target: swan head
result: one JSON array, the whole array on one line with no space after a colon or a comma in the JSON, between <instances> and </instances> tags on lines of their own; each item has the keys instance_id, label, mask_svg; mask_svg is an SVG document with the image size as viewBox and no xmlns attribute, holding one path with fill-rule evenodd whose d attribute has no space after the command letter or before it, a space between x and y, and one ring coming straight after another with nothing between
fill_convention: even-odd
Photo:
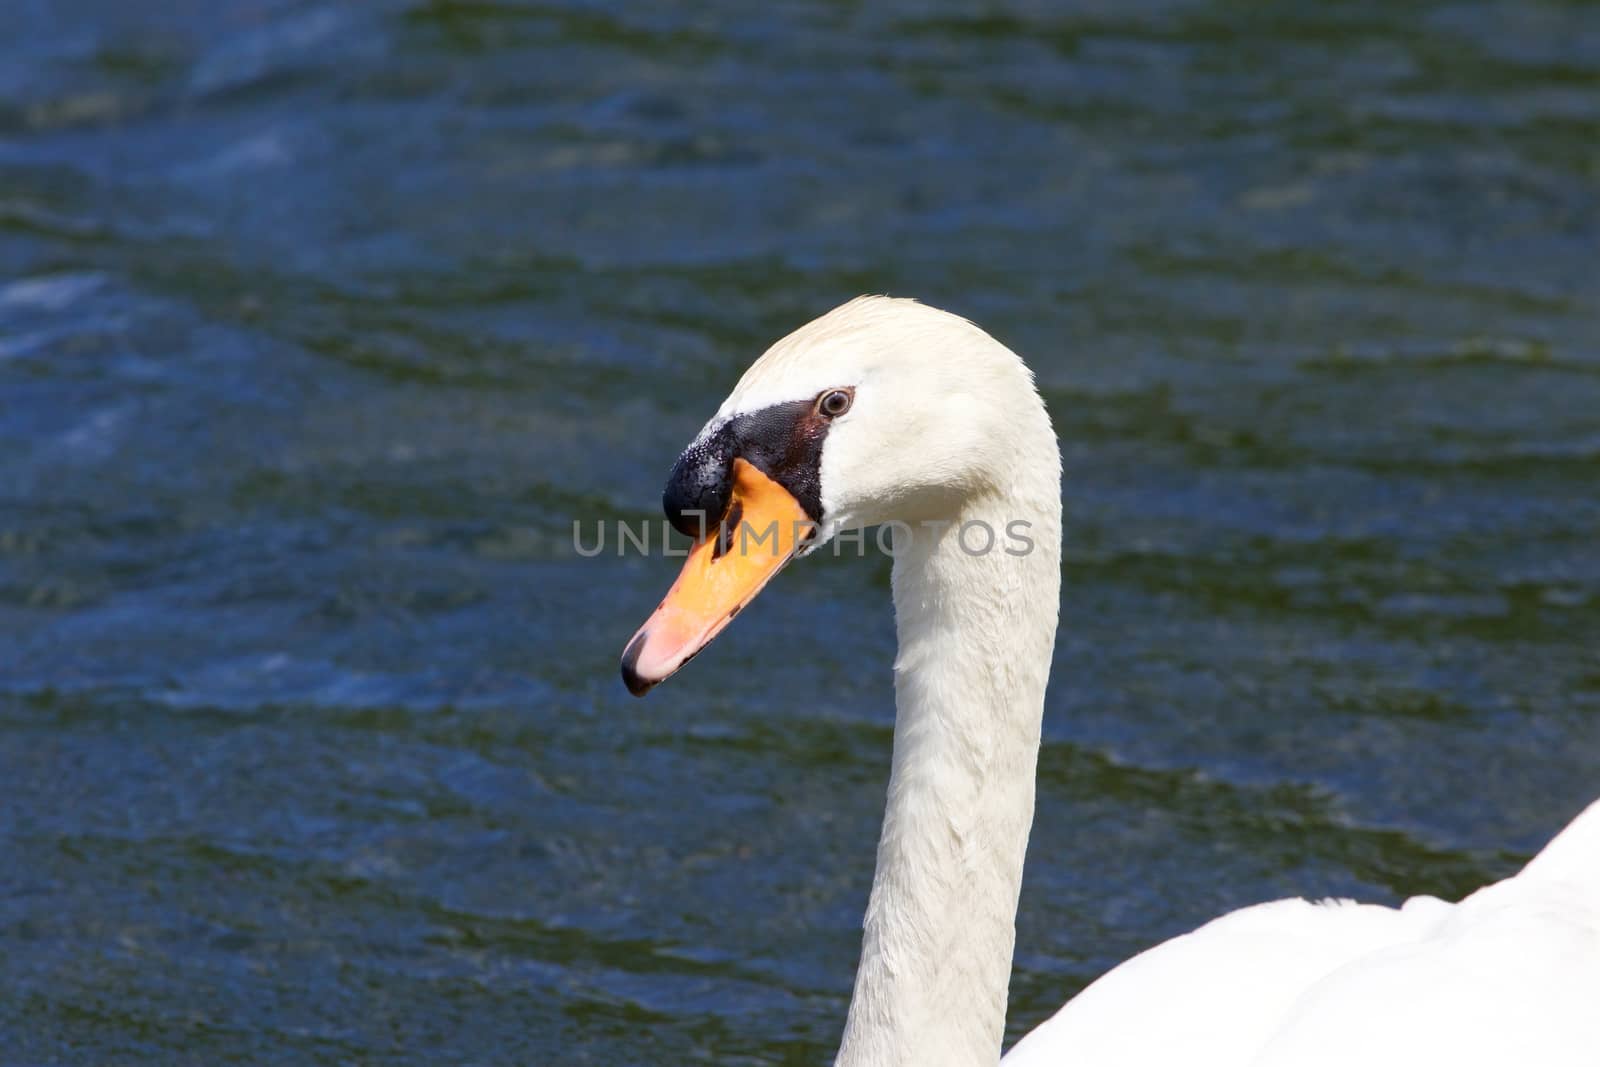
<instances>
[{"instance_id":1,"label":"swan head","mask_svg":"<svg viewBox=\"0 0 1600 1067\"><path fill-rule=\"evenodd\" d=\"M910 525L955 517L973 495L1006 492L1022 459L1050 426L1029 371L1016 355L966 319L905 299L868 296L848 302L777 342L748 369L711 420L677 459L663 495L663 507L673 526L696 541L676 584L623 651L622 675L631 692L641 696L703 649L789 560L812 551L843 531L892 522ZM1059 479L1059 460L1050 435L1049 460Z\"/></svg>"}]
</instances>

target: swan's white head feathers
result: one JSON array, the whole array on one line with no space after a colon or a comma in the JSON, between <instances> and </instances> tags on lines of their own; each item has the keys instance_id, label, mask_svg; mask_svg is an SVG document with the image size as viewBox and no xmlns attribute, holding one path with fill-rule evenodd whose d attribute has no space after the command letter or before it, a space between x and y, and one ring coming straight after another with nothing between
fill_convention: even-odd
<instances>
[{"instance_id":1,"label":"swan's white head feathers","mask_svg":"<svg viewBox=\"0 0 1600 1067\"><path fill-rule=\"evenodd\" d=\"M707 440L732 419L787 404L812 401L833 389L853 390L851 409L830 424L820 455L821 544L838 531L895 520L910 523L952 515L969 495L1006 487L1021 465L1031 464L1059 484L1059 458L1054 448L1036 457L1022 451L1049 422L1027 367L1015 354L969 320L902 297L862 296L842 305L776 342L747 370L698 439Z\"/></svg>"},{"instance_id":2,"label":"swan's white head feathers","mask_svg":"<svg viewBox=\"0 0 1600 1067\"><path fill-rule=\"evenodd\" d=\"M1026 365L1006 347L963 318L905 299L861 296L778 341L746 371L721 408L675 463L663 495L664 510L675 527L697 540L678 582L630 642L623 656L622 675L632 691L641 695L702 650L790 559L813 550L841 531L899 522L909 537L924 522L952 524L985 500L1009 502L1047 527L1038 531L1050 543L1058 537L1060 459L1048 418ZM1021 513L990 515L1006 526ZM896 546L912 547L896 530Z\"/></svg>"}]
</instances>

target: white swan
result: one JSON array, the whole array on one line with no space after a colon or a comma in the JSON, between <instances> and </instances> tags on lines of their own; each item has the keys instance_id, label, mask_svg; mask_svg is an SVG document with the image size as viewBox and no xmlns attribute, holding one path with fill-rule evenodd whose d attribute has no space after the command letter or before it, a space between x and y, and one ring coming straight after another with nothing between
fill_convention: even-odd
<instances>
[{"instance_id":1,"label":"white swan","mask_svg":"<svg viewBox=\"0 0 1600 1067\"><path fill-rule=\"evenodd\" d=\"M792 556L808 553L844 529L892 523L894 600L898 641L893 761L858 974L836 1065L844 1067L979 1067L999 1061L1020 881L1033 810L1035 766L1059 600L1060 459L1048 416L1021 359L969 322L911 301L860 297L780 341L754 364L674 468L663 501L674 524L699 534L698 512L726 523L694 548L675 586L624 651L623 677L637 695L668 676L702 648ZM1600 803L1585 812L1519 874L1454 904L1419 897L1398 908L1290 899L1246 908L1141 954L1090 986L1004 1056L1005 1067L1136 1065L1600 1065Z\"/></svg>"}]
</instances>

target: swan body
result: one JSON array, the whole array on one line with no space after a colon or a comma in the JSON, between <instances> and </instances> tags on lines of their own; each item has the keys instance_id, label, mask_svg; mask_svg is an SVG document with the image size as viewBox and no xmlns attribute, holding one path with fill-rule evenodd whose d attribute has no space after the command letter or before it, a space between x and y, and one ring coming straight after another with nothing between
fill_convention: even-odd
<instances>
[{"instance_id":1,"label":"swan body","mask_svg":"<svg viewBox=\"0 0 1600 1067\"><path fill-rule=\"evenodd\" d=\"M1357 1064L1540 1065L1544 1067L1592 1067L1600 1062L1600 802L1590 806L1518 874L1453 904L1431 897L1416 897L1395 908L1341 901L1280 900L1238 910L1132 958L1095 982L1018 1043L1002 1061L1006 1067L1049 1067L1056 1064L1131 1065L1167 1063L1302 1067Z\"/></svg>"},{"instance_id":2,"label":"swan body","mask_svg":"<svg viewBox=\"0 0 1600 1067\"><path fill-rule=\"evenodd\" d=\"M669 519L699 539L676 585L624 651L623 678L640 695L695 656L784 565L843 532L881 523L892 529L896 715L892 765L858 972L835 1067L982 1067L999 1061L1046 686L1057 624L1060 578L1060 457L1049 419L1023 361L970 322L911 301L865 296L840 307L779 342L754 364L674 467L663 500ZM1291 899L1244 908L1134 957L1091 985L1004 1056L1005 1067L1180 1065L1537 1065L1600 1067L1600 804L1595 804L1517 875L1454 904L1418 897L1399 908ZM761 554L727 532L755 518L793 526Z\"/></svg>"}]
</instances>

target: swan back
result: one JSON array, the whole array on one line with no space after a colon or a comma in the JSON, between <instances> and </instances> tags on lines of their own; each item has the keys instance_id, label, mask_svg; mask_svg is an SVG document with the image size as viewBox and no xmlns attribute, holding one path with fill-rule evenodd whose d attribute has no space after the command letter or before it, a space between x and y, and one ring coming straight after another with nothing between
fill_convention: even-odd
<instances>
[{"instance_id":1,"label":"swan back","mask_svg":"<svg viewBox=\"0 0 1600 1067\"><path fill-rule=\"evenodd\" d=\"M1581 814L1517 875L1479 890L1456 904L1419 896L1396 908L1340 902L1280 901L1242 909L1140 954L1096 982L1020 1042L1004 1060L1005 1067L1041 1067L1063 1063L1119 1067L1165 1062L1264 1067L1303 1067L1447 1063L1455 1067L1500 1067L1521 1062L1549 1067L1591 1067L1600 1062L1600 802Z\"/></svg>"}]
</instances>

